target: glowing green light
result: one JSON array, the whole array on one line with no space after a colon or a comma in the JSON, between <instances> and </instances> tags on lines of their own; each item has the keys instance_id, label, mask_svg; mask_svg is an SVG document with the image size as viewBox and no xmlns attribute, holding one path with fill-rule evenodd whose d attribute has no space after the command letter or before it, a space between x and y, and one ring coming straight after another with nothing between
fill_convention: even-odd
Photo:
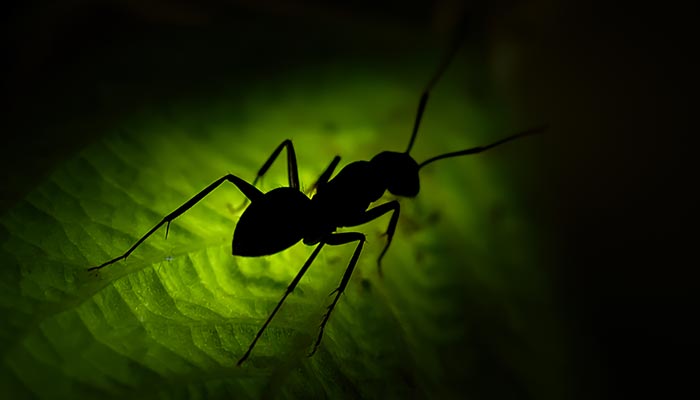
<instances>
[{"instance_id":1,"label":"glowing green light","mask_svg":"<svg viewBox=\"0 0 700 400\"><path fill-rule=\"evenodd\" d=\"M514 335L525 314L517 303L524 298L547 305L534 271L526 268L538 259L529 249L528 221L516 204L511 206L509 189L484 158L443 161L421 173L422 193L414 200L403 200L398 232L385 260L383 281L377 277L375 260L382 247L388 216L358 229L368 234L368 243L352 281L330 321L318 355L305 358L332 289L336 287L349 260L353 247L326 247L260 341L245 369L233 367L312 249L299 245L277 255L259 258L231 257L231 236L239 214L232 211L244 199L232 185L220 188L172 224L167 241L162 230L127 259L92 275L84 269L120 254L160 219L211 182L229 172L250 180L275 146L288 137L295 141L301 182L309 186L337 153L343 157L340 167L354 160L368 159L381 150L404 150L408 139L420 85L406 85L382 71L375 77L330 70L325 79L301 74L236 93L235 101L170 105L169 109L124 123L123 130L99 141L65 164L0 221L8 233L1 255L2 264L13 266L0 296L12 346L5 354L5 369L23 387L40 397L81 398L97 393L118 397L155 390L167 398L192 391L257 395L285 370L288 393L326 389L343 393L343 381L360 394L386 393L394 397L408 397L411 391L401 384L409 377L419 389L433 394L445 374L456 377L450 354L462 359L461 367L479 369L481 327ZM486 143L490 123L464 111L477 109L446 82L440 85L432 98L413 154L419 162L433 155ZM278 162L265 177L264 191L285 184L284 162ZM518 354L507 354L499 361L518 370ZM495 223L492 217L495 206L506 214ZM488 350L496 354L508 353L503 347ZM522 339L531 344L527 331Z\"/></svg>"}]
</instances>

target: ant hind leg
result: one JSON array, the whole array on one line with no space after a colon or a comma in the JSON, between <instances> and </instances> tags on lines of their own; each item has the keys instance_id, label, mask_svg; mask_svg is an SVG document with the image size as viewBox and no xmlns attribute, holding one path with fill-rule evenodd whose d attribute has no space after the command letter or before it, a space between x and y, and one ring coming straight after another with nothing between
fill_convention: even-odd
<instances>
[{"instance_id":1,"label":"ant hind leg","mask_svg":"<svg viewBox=\"0 0 700 400\"><path fill-rule=\"evenodd\" d=\"M296 154L291 140L287 139L277 146L277 147L259 170L252 184L254 187L260 181L279 155L284 147L287 149L287 166L289 187L299 190L300 188L298 173L298 166L296 158ZM233 208L232 212L237 212L244 208L247 205L248 199L246 199L237 207Z\"/></svg>"},{"instance_id":2,"label":"ant hind leg","mask_svg":"<svg viewBox=\"0 0 700 400\"><path fill-rule=\"evenodd\" d=\"M164 224L167 224L166 229L166 237L171 222L192 207L224 182L228 181L236 185L247 198L253 201L262 197L263 193L247 182L231 174L229 174L212 183L174 211L166 216L145 234L123 254L98 266L89 268L88 271L98 270L121 260L125 259L150 236Z\"/></svg>"}]
</instances>

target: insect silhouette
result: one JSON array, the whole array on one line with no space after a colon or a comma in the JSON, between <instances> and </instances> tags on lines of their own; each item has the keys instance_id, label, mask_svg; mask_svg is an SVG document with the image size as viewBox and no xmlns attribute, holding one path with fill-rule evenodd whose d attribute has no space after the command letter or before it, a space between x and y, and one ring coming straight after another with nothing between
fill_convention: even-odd
<instances>
[{"instance_id":1,"label":"insect silhouette","mask_svg":"<svg viewBox=\"0 0 700 400\"><path fill-rule=\"evenodd\" d=\"M302 241L305 245L316 246L250 344L246 352L238 361L239 366L248 358L259 339L286 299L292 292L325 245L337 246L355 243L355 249L338 287L330 295L335 295L322 318L318 335L309 356L314 354L321 342L326 325L356 266L366 239L361 232L337 232L338 228L359 226L390 213L391 217L386 232L386 242L377 260L380 275L381 263L394 237L400 213L400 203L394 200L369 208L387 192L396 196L412 198L419 194L419 171L433 162L448 158L476 154L516 139L542 132L546 127L538 127L509 136L488 145L442 154L417 163L410 155L431 90L453 58L457 48L453 48L440 65L420 97L418 108L408 146L404 152L383 151L368 161L351 162L333 176L341 157L336 155L307 193L301 191L295 151L291 140L285 140L277 147L259 170L252 184L232 174L225 175L212 183L165 217L144 235L123 254L89 270L98 270L126 258L150 236L165 224L167 237L171 222L192 207L224 182L233 183L246 198L241 208L251 201L241 216L235 228L232 241L233 256L258 257L278 253ZM255 187L284 149L287 156L288 187L281 187L264 193Z\"/></svg>"}]
</instances>

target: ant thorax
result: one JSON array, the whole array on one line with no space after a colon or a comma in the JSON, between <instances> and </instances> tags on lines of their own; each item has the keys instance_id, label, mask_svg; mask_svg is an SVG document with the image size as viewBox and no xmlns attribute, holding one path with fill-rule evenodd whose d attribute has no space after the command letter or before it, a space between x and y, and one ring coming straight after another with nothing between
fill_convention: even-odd
<instances>
[{"instance_id":1,"label":"ant thorax","mask_svg":"<svg viewBox=\"0 0 700 400\"><path fill-rule=\"evenodd\" d=\"M364 203L363 212L369 204L379 199L383 194L386 189L385 180L377 172L371 163L367 161L358 161L347 165L331 180L319 190L312 200L320 201L324 203L329 202L346 207L355 208Z\"/></svg>"},{"instance_id":2,"label":"ant thorax","mask_svg":"<svg viewBox=\"0 0 700 400\"><path fill-rule=\"evenodd\" d=\"M314 212L324 220L332 223L336 226L344 226L353 221L366 211L370 204L382 197L386 189L386 183L382 175L378 174L371 162L365 161L357 161L347 165L331 180L325 185L319 188L317 193L312 197L312 205Z\"/></svg>"}]
</instances>

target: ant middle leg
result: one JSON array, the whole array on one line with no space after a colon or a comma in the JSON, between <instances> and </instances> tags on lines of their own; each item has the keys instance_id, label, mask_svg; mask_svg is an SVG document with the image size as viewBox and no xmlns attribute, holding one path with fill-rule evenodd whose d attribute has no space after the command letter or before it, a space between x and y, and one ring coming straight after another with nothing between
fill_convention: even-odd
<instances>
[{"instance_id":1,"label":"ant middle leg","mask_svg":"<svg viewBox=\"0 0 700 400\"><path fill-rule=\"evenodd\" d=\"M249 183L231 174L229 174L217 180L198 193L185 203L166 216L145 234L123 254L98 266L89 268L88 271L98 270L109 265L121 260L125 259L150 236L164 224L166 224L166 239L168 234L170 223L176 218L188 210L219 186L224 182L228 181L236 185L247 198L253 201L262 197L263 193L259 190Z\"/></svg>"},{"instance_id":2,"label":"ant middle leg","mask_svg":"<svg viewBox=\"0 0 700 400\"><path fill-rule=\"evenodd\" d=\"M287 167L289 187L299 190L300 188L298 173L298 166L296 158L296 154L292 143L290 139L286 139L279 145L277 147L259 170L252 184L254 187L260 181L279 155L284 147L287 149ZM234 213L242 209L247 205L248 199L246 199L237 207L233 208Z\"/></svg>"},{"instance_id":3,"label":"ant middle leg","mask_svg":"<svg viewBox=\"0 0 700 400\"><path fill-rule=\"evenodd\" d=\"M239 366L247 359L261 336L288 296L295 288L300 280L308 269L319 253L325 242L320 242L289 285L283 296L258 332L253 340L250 344L246 352L239 360L236 364Z\"/></svg>"},{"instance_id":4,"label":"ant middle leg","mask_svg":"<svg viewBox=\"0 0 700 400\"><path fill-rule=\"evenodd\" d=\"M316 351L322 339L325 327L329 319L331 314L348 283L359 258L362 249L366 239L364 234L357 232L345 232L343 233L336 233L332 234L325 239L325 243L332 245L341 245L357 241L358 243L350 261L345 271L340 284L330 295L336 294L332 302L328 307L326 312L323 317L317 339L312 350L308 356L312 356Z\"/></svg>"},{"instance_id":5,"label":"ant middle leg","mask_svg":"<svg viewBox=\"0 0 700 400\"><path fill-rule=\"evenodd\" d=\"M305 195L310 196L315 191L319 190L329 181L332 174L340 161L340 156L336 155L329 165L319 177L311 186L310 188L305 191Z\"/></svg>"}]
</instances>

